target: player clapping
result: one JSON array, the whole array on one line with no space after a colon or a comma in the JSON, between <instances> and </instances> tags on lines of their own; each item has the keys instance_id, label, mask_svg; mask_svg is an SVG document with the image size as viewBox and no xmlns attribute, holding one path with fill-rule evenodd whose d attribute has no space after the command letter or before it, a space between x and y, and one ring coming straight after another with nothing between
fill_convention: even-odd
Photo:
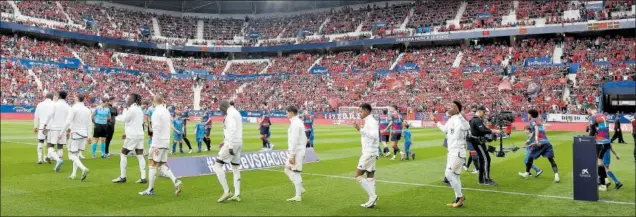
<instances>
[{"instance_id":1,"label":"player clapping","mask_svg":"<svg viewBox=\"0 0 636 217\"><path fill-rule=\"evenodd\" d=\"M363 207L370 208L375 207L378 199L375 189L376 189L374 176L376 168L375 167L379 154L377 150L379 147L379 125L377 120L375 120L371 114L372 108L369 104L365 103L360 106L360 113L361 117L364 121L364 125L362 127L357 123L354 124L354 128L361 133L362 156L360 157L356 172L356 181L360 183L364 190L368 193L369 199L366 203L360 205ZM362 178L365 173L367 174L367 178Z\"/></svg>"}]
</instances>

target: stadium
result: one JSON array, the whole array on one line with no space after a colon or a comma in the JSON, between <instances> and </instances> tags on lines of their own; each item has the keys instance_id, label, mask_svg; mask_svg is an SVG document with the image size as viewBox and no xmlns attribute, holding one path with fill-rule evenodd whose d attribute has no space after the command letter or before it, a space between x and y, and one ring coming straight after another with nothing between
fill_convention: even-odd
<instances>
[{"instance_id":1,"label":"stadium","mask_svg":"<svg viewBox=\"0 0 636 217\"><path fill-rule=\"evenodd\" d=\"M631 0L573 1L548 0L286 1L50 1L20 0L0 1L1 131L1 216L29 215L64 216L76 215L247 216L481 216L636 216L636 132L636 2ZM481 178L484 168L471 167L470 158L449 176L448 162L453 145L467 143L449 138L457 132L437 129L459 120L472 123L464 136L470 142L473 120L483 112L493 141L486 143L490 151L486 171L497 184L486 184ZM143 108L141 148L127 148L127 141L133 140L129 125L133 106ZM378 147L371 177L361 178L361 153L367 143ZM553 156L527 163L534 135L547 141ZM90 136L73 137L78 116L59 115L58 104L89 119ZM151 166L159 136L173 149L162 166ZM294 140L302 137L303 171L289 169ZM597 158L584 156L598 154L599 135L612 139L604 165L596 165ZM242 188L240 198L226 201L225 171L233 192L238 182ZM381 122L373 143L365 137L371 119ZM227 129L239 129L242 133L242 149L227 142L236 136ZM396 143L388 153L382 150L384 130ZM153 104L167 108L169 124L159 125L164 110L149 111ZM307 134L291 137L296 121L302 121ZM221 160L228 147L232 156L240 156L237 163ZM530 164L546 170L528 177ZM381 130L388 110L392 129ZM583 146L581 138L589 138L597 141L596 146ZM102 122L109 132L95 137ZM510 115L510 120L498 125L501 116ZM78 151L73 141L86 141ZM169 130L159 135L156 124ZM466 197L456 194L459 187ZM463 148L461 153L475 154Z\"/></svg>"}]
</instances>

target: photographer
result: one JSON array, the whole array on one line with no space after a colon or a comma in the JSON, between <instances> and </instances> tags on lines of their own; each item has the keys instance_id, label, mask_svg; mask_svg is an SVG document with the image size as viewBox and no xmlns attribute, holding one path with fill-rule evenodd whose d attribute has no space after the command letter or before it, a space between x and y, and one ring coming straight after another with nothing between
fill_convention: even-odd
<instances>
[{"instance_id":1,"label":"photographer","mask_svg":"<svg viewBox=\"0 0 636 217\"><path fill-rule=\"evenodd\" d=\"M475 112L475 116L469 121L470 127L470 132L469 141L474 147L476 149L479 161L479 185L486 185L495 186L498 184L490 178L490 167L491 159L486 146L486 136L489 134L497 134L501 133L500 130L492 130L487 127L484 123L484 119L486 108L483 106L479 106L476 108L474 108Z\"/></svg>"}]
</instances>

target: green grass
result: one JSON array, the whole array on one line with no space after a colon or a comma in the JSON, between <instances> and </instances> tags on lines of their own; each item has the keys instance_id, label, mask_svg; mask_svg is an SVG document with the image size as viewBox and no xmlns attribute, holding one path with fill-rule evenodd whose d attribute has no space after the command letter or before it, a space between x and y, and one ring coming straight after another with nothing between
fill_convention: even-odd
<instances>
[{"instance_id":1,"label":"green grass","mask_svg":"<svg viewBox=\"0 0 636 217\"><path fill-rule=\"evenodd\" d=\"M184 178L184 191L179 197L173 196L171 182L166 178L157 179L154 197L143 197L136 194L148 186L133 183L138 176L136 161L130 158L128 168L129 183L123 184L114 184L110 181L119 175L119 155L109 159L87 159L82 162L92 171L86 182L68 179L72 164L66 163L60 173L55 173L50 164L36 165L36 141L31 122L1 121L1 215L205 215L355 215L359 216L414 215L480 215L516 216L523 215L589 215L634 216L635 180L635 171L632 153L634 141L626 134L628 145L615 145L616 150L624 158L619 161L613 160L612 169L625 186L619 190L611 189L599 195L604 202L582 202L572 200L572 167L571 138L580 133L560 132L547 132L555 148L562 183L552 183L553 174L546 159L538 159L535 164L547 171L540 177L523 180L516 175L524 168L522 161L524 152L511 153L505 158L493 158L492 178L500 184L496 187L479 186L476 175L467 173L461 175L467 199L465 207L458 209L447 208L446 203L453 199L453 192L440 181L443 177L446 160L445 150L441 145L444 135L436 129L412 129L414 141L413 151L417 153L417 160L401 162L383 158L378 161L376 177L379 200L376 209L366 209L358 206L367 200L365 191L352 179L360 153L359 137L353 128L346 126L319 126L316 130L316 150L321 162L304 165L303 178L306 192L303 203L289 203L284 201L293 195L293 186L280 168L242 172L242 202L215 203L221 193L221 188L215 176ZM244 127L244 153L261 149L256 125L249 124ZM286 147L286 125L273 125L272 140L278 150ZM120 136L124 126L119 122L110 152L117 153L122 143ZM523 136L521 132L514 132L513 138L505 140L505 145L522 144ZM222 136L218 123L212 131L213 144L218 144Z\"/></svg>"}]
</instances>

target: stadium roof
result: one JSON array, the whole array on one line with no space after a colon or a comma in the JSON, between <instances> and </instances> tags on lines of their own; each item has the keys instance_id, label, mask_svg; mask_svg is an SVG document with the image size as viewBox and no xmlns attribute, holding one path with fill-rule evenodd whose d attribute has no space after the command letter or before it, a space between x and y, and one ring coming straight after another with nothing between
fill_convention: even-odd
<instances>
[{"instance_id":1,"label":"stadium roof","mask_svg":"<svg viewBox=\"0 0 636 217\"><path fill-rule=\"evenodd\" d=\"M162 0L111 0L110 2L126 5L152 9L156 9L180 12L189 13L225 14L257 14L299 11L352 5L379 2L384 2L380 0L366 0L334 1L250 1L244 0L222 1L188 0L176 0L172 1Z\"/></svg>"}]
</instances>

